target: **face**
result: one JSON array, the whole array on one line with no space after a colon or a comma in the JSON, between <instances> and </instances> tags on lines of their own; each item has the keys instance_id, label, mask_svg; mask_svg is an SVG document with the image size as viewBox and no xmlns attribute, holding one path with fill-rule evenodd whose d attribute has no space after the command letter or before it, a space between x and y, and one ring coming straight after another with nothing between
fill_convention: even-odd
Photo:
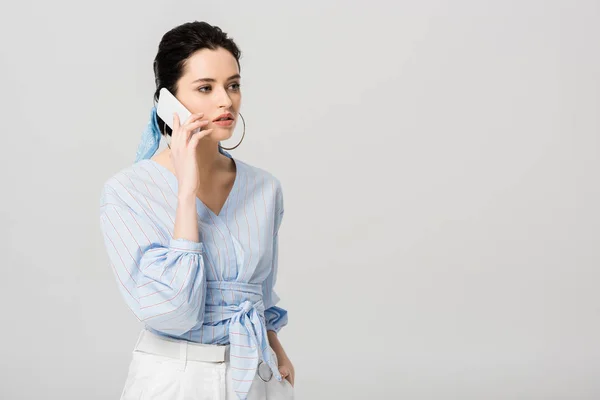
<instances>
[{"instance_id":1,"label":"face","mask_svg":"<svg viewBox=\"0 0 600 400\"><path fill-rule=\"evenodd\" d=\"M208 120L209 124L202 129L213 129L212 133L207 136L216 141L222 141L228 139L232 136L237 123L241 100L240 80L238 64L230 52L222 48L217 48L216 50L204 49L198 51L188 58L183 74L177 83L177 98L191 113L205 113L201 120ZM222 123L214 121L225 113L230 113L233 121Z\"/></svg>"}]
</instances>

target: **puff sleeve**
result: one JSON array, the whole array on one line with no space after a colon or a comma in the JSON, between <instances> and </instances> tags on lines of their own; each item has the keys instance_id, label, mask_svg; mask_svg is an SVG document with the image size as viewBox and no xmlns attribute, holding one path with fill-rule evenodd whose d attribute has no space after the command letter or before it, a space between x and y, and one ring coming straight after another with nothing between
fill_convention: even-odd
<instances>
[{"instance_id":1,"label":"puff sleeve","mask_svg":"<svg viewBox=\"0 0 600 400\"><path fill-rule=\"evenodd\" d=\"M106 182L103 188L100 201L100 225L109 260L120 291L127 305L139 320L154 329L173 335L183 335L203 320L206 289L206 276L203 258L203 243L179 238L175 239L160 229L143 210L133 211Z\"/></svg>"},{"instance_id":2,"label":"puff sleeve","mask_svg":"<svg viewBox=\"0 0 600 400\"><path fill-rule=\"evenodd\" d=\"M277 181L275 196L275 205L272 260L272 267L269 274L263 283L263 299L265 306L265 315L266 329L274 331L278 333L288 322L288 311L275 305L281 300L274 289L276 283L278 267L278 235L284 213L283 200L283 193L280 183Z\"/></svg>"}]
</instances>

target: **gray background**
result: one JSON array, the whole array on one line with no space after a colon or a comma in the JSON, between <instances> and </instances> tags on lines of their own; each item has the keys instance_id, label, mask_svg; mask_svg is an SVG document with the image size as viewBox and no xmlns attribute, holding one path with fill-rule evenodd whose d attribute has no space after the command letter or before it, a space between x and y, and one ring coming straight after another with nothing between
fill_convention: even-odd
<instances>
[{"instance_id":1,"label":"gray background","mask_svg":"<svg viewBox=\"0 0 600 400\"><path fill-rule=\"evenodd\" d=\"M118 399L140 326L124 304L111 271L99 229L98 204L102 182L133 161L139 138L148 120L154 86L152 63L160 37L176 24L201 19L224 28L242 48L243 114L247 124L246 138L233 156L274 173L283 183L286 209L280 236L280 270L277 288L291 321L279 336L296 369L296 391L298 399L600 399L599 201L600 1L382 1L354 2L321 0L317 2L84 1L2 2L0 17L3 152L0 167L3 191L0 215L3 275L0 291L2 309L0 399ZM239 131L226 147L239 142Z\"/></svg>"}]
</instances>

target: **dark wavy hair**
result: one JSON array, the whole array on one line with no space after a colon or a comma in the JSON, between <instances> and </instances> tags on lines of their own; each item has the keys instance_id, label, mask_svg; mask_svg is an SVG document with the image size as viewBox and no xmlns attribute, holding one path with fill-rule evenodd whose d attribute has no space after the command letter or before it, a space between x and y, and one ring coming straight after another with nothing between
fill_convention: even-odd
<instances>
[{"instance_id":1,"label":"dark wavy hair","mask_svg":"<svg viewBox=\"0 0 600 400\"><path fill-rule=\"evenodd\" d=\"M182 76L187 59L197 51L207 48L213 50L221 47L229 51L235 58L240 69L240 63L241 51L232 39L218 27L201 21L194 21L177 26L164 34L159 44L157 53L153 63L156 88L153 100L158 101L160 89L164 87L176 96L177 90L177 82ZM158 125L161 131L171 136L172 131L161 118L157 116Z\"/></svg>"}]
</instances>

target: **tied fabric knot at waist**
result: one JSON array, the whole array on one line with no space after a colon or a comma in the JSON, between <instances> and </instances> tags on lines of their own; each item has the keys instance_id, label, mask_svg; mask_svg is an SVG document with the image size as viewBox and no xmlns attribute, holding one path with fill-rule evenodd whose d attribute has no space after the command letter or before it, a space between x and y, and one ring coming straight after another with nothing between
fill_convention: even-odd
<instances>
[{"instance_id":1,"label":"tied fabric knot at waist","mask_svg":"<svg viewBox=\"0 0 600 400\"><path fill-rule=\"evenodd\" d=\"M260 358L269 366L275 379L282 380L278 367L270 350L264 319L260 314L265 312L262 297L262 286L258 284L220 281L207 281L208 289L224 298L244 299L238 304L231 305L213 305L207 304L207 316L209 320L221 320L230 317L229 328L230 358L233 386L237 396L242 400L246 399L255 376Z\"/></svg>"}]
</instances>

